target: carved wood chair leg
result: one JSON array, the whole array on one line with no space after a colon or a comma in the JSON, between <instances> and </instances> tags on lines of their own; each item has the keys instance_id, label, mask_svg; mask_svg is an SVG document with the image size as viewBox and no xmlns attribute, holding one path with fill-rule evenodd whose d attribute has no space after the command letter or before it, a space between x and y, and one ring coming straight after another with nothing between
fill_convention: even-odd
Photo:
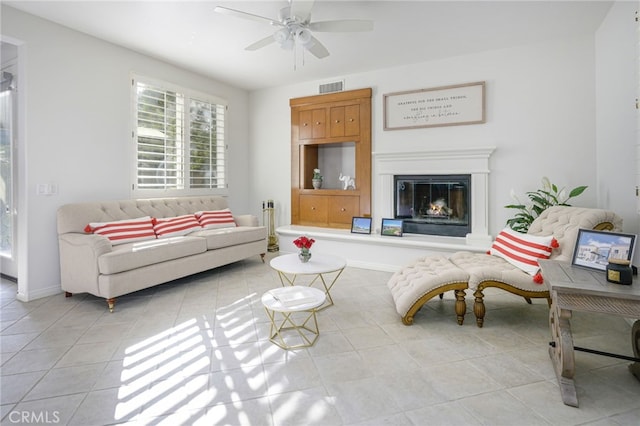
<instances>
[{"instance_id":1,"label":"carved wood chair leg","mask_svg":"<svg viewBox=\"0 0 640 426\"><path fill-rule=\"evenodd\" d=\"M465 292L464 290L454 290L456 299L455 306L455 310L457 318L458 325L463 325L464 317L466 313L466 309Z\"/></svg>"},{"instance_id":2,"label":"carved wood chair leg","mask_svg":"<svg viewBox=\"0 0 640 426\"><path fill-rule=\"evenodd\" d=\"M73 294L70 292L65 291L65 297L72 297Z\"/></svg>"},{"instance_id":3,"label":"carved wood chair leg","mask_svg":"<svg viewBox=\"0 0 640 426\"><path fill-rule=\"evenodd\" d=\"M265 253L261 253L260 255L261 257L262 263L265 263Z\"/></svg>"},{"instance_id":4,"label":"carved wood chair leg","mask_svg":"<svg viewBox=\"0 0 640 426\"><path fill-rule=\"evenodd\" d=\"M474 313L476 317L476 322L478 327L481 328L483 327L484 318L486 311L483 299L484 296L481 289L477 289L474 293L475 300L474 303Z\"/></svg>"},{"instance_id":5,"label":"carved wood chair leg","mask_svg":"<svg viewBox=\"0 0 640 426\"><path fill-rule=\"evenodd\" d=\"M528 304L532 304L532 302L531 298L527 297L524 297L524 298Z\"/></svg>"},{"instance_id":6,"label":"carved wood chair leg","mask_svg":"<svg viewBox=\"0 0 640 426\"><path fill-rule=\"evenodd\" d=\"M114 298L108 298L110 299L106 299L106 301L108 305L109 311L112 313L114 311L114 307L116 299Z\"/></svg>"},{"instance_id":7,"label":"carved wood chair leg","mask_svg":"<svg viewBox=\"0 0 640 426\"><path fill-rule=\"evenodd\" d=\"M440 300L442 300L444 295L444 293L440 293L439 296Z\"/></svg>"}]
</instances>

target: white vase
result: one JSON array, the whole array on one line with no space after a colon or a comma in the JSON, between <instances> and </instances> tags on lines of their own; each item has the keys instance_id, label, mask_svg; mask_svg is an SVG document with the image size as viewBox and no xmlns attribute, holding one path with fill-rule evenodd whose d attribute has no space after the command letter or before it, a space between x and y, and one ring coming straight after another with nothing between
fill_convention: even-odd
<instances>
[{"instance_id":1,"label":"white vase","mask_svg":"<svg viewBox=\"0 0 640 426\"><path fill-rule=\"evenodd\" d=\"M314 189L320 189L322 186L322 179L312 179L312 184Z\"/></svg>"}]
</instances>

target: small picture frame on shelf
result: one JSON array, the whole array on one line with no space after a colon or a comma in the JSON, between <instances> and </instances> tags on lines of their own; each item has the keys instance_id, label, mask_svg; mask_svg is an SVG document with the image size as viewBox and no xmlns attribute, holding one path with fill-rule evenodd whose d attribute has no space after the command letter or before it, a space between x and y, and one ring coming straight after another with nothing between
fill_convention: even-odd
<instances>
[{"instance_id":1,"label":"small picture frame on shelf","mask_svg":"<svg viewBox=\"0 0 640 426\"><path fill-rule=\"evenodd\" d=\"M370 217L353 217L352 220L351 232L359 234L370 234L371 230L372 218Z\"/></svg>"},{"instance_id":2,"label":"small picture frame on shelf","mask_svg":"<svg viewBox=\"0 0 640 426\"><path fill-rule=\"evenodd\" d=\"M636 234L627 234L605 231L601 231L582 229L579 230L572 258L572 265L603 271L605 271L610 258L632 261L636 238Z\"/></svg>"},{"instance_id":3,"label":"small picture frame on shelf","mask_svg":"<svg viewBox=\"0 0 640 426\"><path fill-rule=\"evenodd\" d=\"M402 237L403 233L403 220L399 219L383 218L381 225L381 235L385 236L389 236Z\"/></svg>"}]
</instances>

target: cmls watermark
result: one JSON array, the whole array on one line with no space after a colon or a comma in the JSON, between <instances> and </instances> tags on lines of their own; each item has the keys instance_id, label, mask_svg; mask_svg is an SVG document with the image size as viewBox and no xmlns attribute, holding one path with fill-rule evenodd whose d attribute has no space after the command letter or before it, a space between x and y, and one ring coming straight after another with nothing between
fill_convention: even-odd
<instances>
[{"instance_id":1,"label":"cmls watermark","mask_svg":"<svg viewBox=\"0 0 640 426\"><path fill-rule=\"evenodd\" d=\"M10 412L8 418L11 423L16 424L58 424L61 420L59 411L36 411L25 410L21 411L14 411Z\"/></svg>"}]
</instances>

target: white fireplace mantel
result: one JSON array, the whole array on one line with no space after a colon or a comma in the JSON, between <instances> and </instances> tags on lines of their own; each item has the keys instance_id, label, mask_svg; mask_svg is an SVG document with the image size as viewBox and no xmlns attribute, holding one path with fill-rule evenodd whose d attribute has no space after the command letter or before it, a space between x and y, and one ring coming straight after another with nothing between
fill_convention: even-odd
<instances>
[{"instance_id":1,"label":"white fireplace mantel","mask_svg":"<svg viewBox=\"0 0 640 426\"><path fill-rule=\"evenodd\" d=\"M476 148L442 149L438 150L424 150L417 152L395 152L391 153L373 152L374 178L374 186L377 191L374 198L374 215L375 223L380 223L382 218L393 217L394 189L394 175L427 174L471 174L471 231L466 237L467 245L480 245L485 246L493 240L489 234L488 215L488 176L490 172L489 159L496 147L480 147Z\"/></svg>"}]
</instances>

